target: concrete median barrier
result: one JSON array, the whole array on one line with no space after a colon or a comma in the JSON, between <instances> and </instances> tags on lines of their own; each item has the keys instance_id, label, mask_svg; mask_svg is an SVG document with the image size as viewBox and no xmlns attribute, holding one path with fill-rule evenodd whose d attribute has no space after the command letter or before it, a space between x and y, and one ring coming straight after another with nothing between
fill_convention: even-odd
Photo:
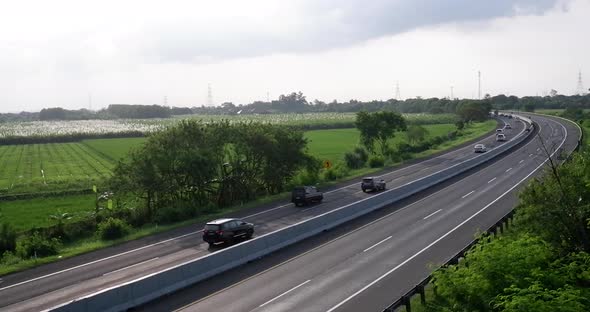
<instances>
[{"instance_id":1,"label":"concrete median barrier","mask_svg":"<svg viewBox=\"0 0 590 312\"><path fill-rule=\"evenodd\" d=\"M273 232L269 233L210 254L117 286L75 300L50 309L56 311L121 311L150 301L226 271L329 229L413 195L465 172L513 149L526 139L532 132L523 131L515 138L485 153L430 175L395 188L386 190L374 196L352 203L331 211ZM521 116L516 117L532 126L532 120Z\"/></svg>"}]
</instances>

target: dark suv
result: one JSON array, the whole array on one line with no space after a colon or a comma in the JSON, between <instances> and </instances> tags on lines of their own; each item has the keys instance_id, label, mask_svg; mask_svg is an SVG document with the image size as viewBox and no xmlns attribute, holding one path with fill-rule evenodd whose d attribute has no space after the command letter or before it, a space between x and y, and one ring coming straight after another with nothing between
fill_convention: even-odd
<instances>
[{"instance_id":1,"label":"dark suv","mask_svg":"<svg viewBox=\"0 0 590 312\"><path fill-rule=\"evenodd\" d=\"M292 197L291 201L297 206L301 206L309 204L313 202L322 202L323 198L323 193L317 190L317 188L313 186L300 186L294 188L292 192Z\"/></svg>"},{"instance_id":2,"label":"dark suv","mask_svg":"<svg viewBox=\"0 0 590 312\"><path fill-rule=\"evenodd\" d=\"M218 219L207 223L203 231L203 240L211 246L217 243L232 243L239 238L244 238L248 239L252 237L254 232L254 225L239 219L231 218L226 218L222 219Z\"/></svg>"}]
</instances>

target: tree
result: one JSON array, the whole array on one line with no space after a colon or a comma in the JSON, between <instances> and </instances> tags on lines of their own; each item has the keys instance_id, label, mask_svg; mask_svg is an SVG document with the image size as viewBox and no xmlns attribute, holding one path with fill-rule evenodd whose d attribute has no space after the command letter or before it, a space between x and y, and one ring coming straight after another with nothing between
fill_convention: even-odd
<instances>
[{"instance_id":1,"label":"tree","mask_svg":"<svg viewBox=\"0 0 590 312\"><path fill-rule=\"evenodd\" d=\"M357 113L355 125L360 132L360 137L361 143L366 149L372 153L375 153L374 145L376 140L379 145L382 154L385 155L388 149L388 140L394 137L396 131L406 131L407 127L405 120L399 113L387 111L383 111L371 113L362 111Z\"/></svg>"},{"instance_id":2,"label":"tree","mask_svg":"<svg viewBox=\"0 0 590 312\"><path fill-rule=\"evenodd\" d=\"M457 114L458 114L462 121L466 122L477 121L482 121L488 118L489 113L492 109L490 100L485 100L480 102L472 101L465 102L460 105L457 110Z\"/></svg>"},{"instance_id":3,"label":"tree","mask_svg":"<svg viewBox=\"0 0 590 312\"><path fill-rule=\"evenodd\" d=\"M428 130L425 128L419 125L410 125L407 129L406 136L407 134L408 141L412 144L423 141L426 137L428 134Z\"/></svg>"}]
</instances>

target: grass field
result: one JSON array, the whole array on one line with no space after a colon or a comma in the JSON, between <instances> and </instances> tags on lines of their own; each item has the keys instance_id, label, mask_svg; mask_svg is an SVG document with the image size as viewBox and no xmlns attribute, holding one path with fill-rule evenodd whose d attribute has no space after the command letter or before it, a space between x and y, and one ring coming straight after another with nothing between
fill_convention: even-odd
<instances>
[{"instance_id":1,"label":"grass field","mask_svg":"<svg viewBox=\"0 0 590 312\"><path fill-rule=\"evenodd\" d=\"M308 140L309 153L322 160L338 161L344 159L344 153L353 149L359 142L359 130L351 129L314 130L305 132L305 136ZM429 132L426 138L443 135L456 129L453 124L437 124L435 125L427 125L423 126ZM407 140L405 134L399 134L389 142L391 146Z\"/></svg>"},{"instance_id":2,"label":"grass field","mask_svg":"<svg viewBox=\"0 0 590 312\"><path fill-rule=\"evenodd\" d=\"M127 156L130 150L143 144L148 138L138 137L140 138L127 138L105 139L98 139L84 140L81 142L93 151L98 153L108 159L115 162Z\"/></svg>"},{"instance_id":3,"label":"grass field","mask_svg":"<svg viewBox=\"0 0 590 312\"><path fill-rule=\"evenodd\" d=\"M89 188L96 181L108 176L112 169L114 162L97 153L82 143L52 143L48 144L35 144L0 146L0 194L50 191L72 189L80 189Z\"/></svg>"}]
</instances>

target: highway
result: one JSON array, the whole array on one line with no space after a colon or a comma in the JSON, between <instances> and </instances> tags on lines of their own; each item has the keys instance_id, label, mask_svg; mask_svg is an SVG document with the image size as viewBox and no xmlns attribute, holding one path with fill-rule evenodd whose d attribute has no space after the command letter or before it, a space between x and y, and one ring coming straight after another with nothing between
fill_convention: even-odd
<instances>
[{"instance_id":1,"label":"highway","mask_svg":"<svg viewBox=\"0 0 590 312\"><path fill-rule=\"evenodd\" d=\"M531 139L515 151L488 165L469 172L460 178L442 185L425 196L415 196L410 199L354 221L257 261L222 274L149 304L141 309L148 311L164 311L174 309L185 311L380 311L398 298L430 273L433 265L443 263L471 242L478 230L486 230L514 207L517 192L527 180L542 172L547 155L540 143L541 137L551 152L560 148L571 151L579 139L579 129L572 123L551 117L533 116L540 127L540 135Z\"/></svg>"},{"instance_id":2,"label":"highway","mask_svg":"<svg viewBox=\"0 0 590 312\"><path fill-rule=\"evenodd\" d=\"M148 238L119 246L87 254L18 273L1 277L0 290L0 309L8 309L12 311L24 311L48 308L91 293L129 281L217 250L209 250L207 245L203 243L200 236L202 225L198 225L180 232L175 232L176 236L163 238L159 241L152 241ZM283 202L248 210L231 216L244 218L257 225L256 235L267 233L340 207L346 204L374 195L360 192L359 182L355 182L334 188L325 193L325 198L322 204L305 207L296 207L290 203ZM473 143L464 147L424 161L398 168L381 176L387 183L388 188L393 188L479 155L473 153ZM507 131L508 135L520 133L524 130L524 124L511 119L505 119L513 124L513 129ZM479 141L492 148L497 144L492 135Z\"/></svg>"}]
</instances>

